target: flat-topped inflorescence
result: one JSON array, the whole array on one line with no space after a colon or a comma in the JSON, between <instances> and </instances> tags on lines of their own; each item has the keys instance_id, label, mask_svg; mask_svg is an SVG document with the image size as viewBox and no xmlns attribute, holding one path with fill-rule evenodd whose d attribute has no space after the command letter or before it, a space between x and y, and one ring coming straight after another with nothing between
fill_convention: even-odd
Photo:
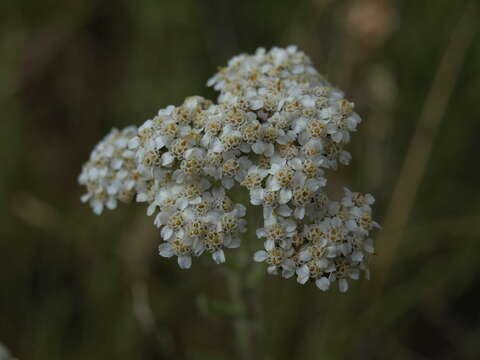
<instances>
[{"instance_id":1,"label":"flat-topped inflorescence","mask_svg":"<svg viewBox=\"0 0 480 360\"><path fill-rule=\"evenodd\" d=\"M379 226L371 219L371 206L375 200L370 194L364 195L347 190L340 201L331 201L326 192L328 172L336 170L339 163L347 165L352 157L344 148L361 119L353 110L353 104L344 98L343 93L331 86L314 68L306 55L292 46L287 48L258 49L254 55L237 55L207 83L220 93L216 104L199 96L188 97L181 106L168 106L138 128L122 134L121 149L105 150L113 139L108 138L98 145L84 169L79 181L90 189L86 197L98 213L105 204L112 209L119 193L128 187L130 196L148 204L147 215L155 215L154 221L164 241L159 248L160 255L167 257L177 256L180 268L190 268L192 256L210 253L217 264L225 261L224 249L240 247L240 233L246 231L245 205L233 203L226 193L236 184L249 190L250 206L262 206L265 225L257 231L257 237L264 240L264 249L254 253L254 260L267 263L268 274L279 274L286 278L295 277L299 283L313 282L323 291L336 281L341 291L347 291L349 279L358 279L362 270L368 278L368 257L373 251L373 243L369 235L371 228ZM129 169L128 179L135 179L134 183L122 183L109 192L119 169L115 161L119 156L124 157L122 166ZM94 163L100 153L111 161L106 168Z\"/></svg>"}]
</instances>

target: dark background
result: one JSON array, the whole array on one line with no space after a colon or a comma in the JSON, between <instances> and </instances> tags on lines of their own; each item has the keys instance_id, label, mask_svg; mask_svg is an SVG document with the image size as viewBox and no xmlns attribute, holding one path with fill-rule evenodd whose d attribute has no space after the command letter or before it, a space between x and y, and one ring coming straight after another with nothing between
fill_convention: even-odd
<instances>
[{"instance_id":1,"label":"dark background","mask_svg":"<svg viewBox=\"0 0 480 360\"><path fill-rule=\"evenodd\" d=\"M0 4L0 103L2 107L0 153L0 341L17 359L230 359L245 356L235 338L239 323L248 329L252 343L251 359L480 359L480 191L479 148L480 118L480 15L477 1L419 0L201 1L2 0ZM378 251L372 262L372 280L354 282L346 295L334 290L326 293L276 277L256 278L243 284L248 301L245 308L239 307L228 280L211 261L196 262L190 271L181 271L174 261L157 256L159 237L142 207L134 204L97 217L78 199L82 193L76 179L93 146L112 128L142 123L167 104L180 104L186 96L197 94L214 99L216 94L205 86L207 79L234 54L253 51L258 47L285 46L294 43L311 57L318 69L347 94L364 120L349 148L353 156L352 165L340 168L332 183L375 194L375 216L384 228L374 235ZM252 273L264 273L263 265L255 265ZM248 240L253 250L262 246L253 239Z\"/></svg>"}]
</instances>

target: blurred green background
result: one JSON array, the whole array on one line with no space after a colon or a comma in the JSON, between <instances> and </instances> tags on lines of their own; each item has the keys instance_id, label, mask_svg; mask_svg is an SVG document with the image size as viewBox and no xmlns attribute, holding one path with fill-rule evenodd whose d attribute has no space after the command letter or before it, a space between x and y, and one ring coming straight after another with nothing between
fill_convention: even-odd
<instances>
[{"instance_id":1,"label":"blurred green background","mask_svg":"<svg viewBox=\"0 0 480 360\"><path fill-rule=\"evenodd\" d=\"M0 342L18 359L367 359L480 359L480 178L479 161L480 105L480 15L477 1L419 0L200 1L2 0L0 4L0 101L3 109L0 134ZM204 86L207 79L233 55L260 47L282 46L296 44L311 57L318 69L345 92L365 121L351 143L352 166L340 168L333 181L339 189L344 185L376 196L375 216L385 229L374 234L378 251L372 262L372 280L354 282L346 295L333 291L326 293L276 277L257 277L265 270L261 264L249 269L249 273L230 278L209 260L195 263L191 271L181 271L174 261L157 256L158 236L142 206L132 205L97 217L78 200L83 190L77 185L77 174L93 147L110 128L142 123L163 106L181 103L185 96L197 94L214 99L215 93ZM262 246L251 238L247 244L252 251ZM247 330L248 340L237 336ZM236 301L240 293L245 302Z\"/></svg>"}]
</instances>

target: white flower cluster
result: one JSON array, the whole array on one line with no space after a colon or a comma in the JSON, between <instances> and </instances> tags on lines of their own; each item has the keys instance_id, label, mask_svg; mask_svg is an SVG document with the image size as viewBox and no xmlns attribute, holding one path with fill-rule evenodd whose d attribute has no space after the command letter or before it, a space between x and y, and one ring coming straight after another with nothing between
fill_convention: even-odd
<instances>
[{"instance_id":1,"label":"white flower cluster","mask_svg":"<svg viewBox=\"0 0 480 360\"><path fill-rule=\"evenodd\" d=\"M375 199L370 195L363 195L345 190L345 195L341 202L330 201L325 191L326 181L324 169L336 169L338 162L348 164L352 156L342 148L350 141L350 133L355 131L360 118L353 110L353 104L344 99L343 94L328 83L313 67L308 57L294 47L285 49L275 48L268 52L260 48L253 56L243 55L235 57L208 82L220 91L219 104L234 114L233 118L242 120L234 123L225 119L220 138L227 134L238 134L244 141L240 148L242 152L253 153L253 162L240 182L250 190L250 200L253 205L263 205L264 227L257 230L257 236L265 239L265 250L257 251L254 257L256 261L265 261L269 264L268 272L272 274L278 273L287 278L296 275L299 283L304 284L309 280L314 281L321 290L327 290L331 283L338 280L340 291L346 291L348 287L347 278L358 279L360 270L368 272L367 264L368 254L373 252L373 243L368 237L371 228L378 225L371 219L371 205Z\"/></svg>"},{"instance_id":2,"label":"white flower cluster","mask_svg":"<svg viewBox=\"0 0 480 360\"><path fill-rule=\"evenodd\" d=\"M81 197L82 202L88 202L96 214L101 214L104 208L115 209L119 200L128 204L134 198L139 182L139 177L136 171L135 153L128 149L128 142L137 132L136 127L130 126L121 131L114 129L98 144L95 147L91 154L90 159L87 163L83 165L82 171L79 177L79 183L87 187L87 193Z\"/></svg>"},{"instance_id":3,"label":"white flower cluster","mask_svg":"<svg viewBox=\"0 0 480 360\"><path fill-rule=\"evenodd\" d=\"M368 237L370 229L379 225L371 219L371 205L374 200L370 194L364 195L345 190L345 194L341 202L331 201L326 194L321 192L317 194L320 202L316 203L316 208L308 216L308 221L281 216L272 216L265 219L265 226L257 231L257 236L266 239L264 243L265 249L255 252L254 260L260 262L264 261L269 265L267 271L271 274L280 274L287 279L296 275L297 283L304 284L308 281L314 281L317 287L322 290L327 290L332 282L338 281L340 291L345 292L348 288L348 279L359 279L360 271L364 271L369 279L369 273L367 265L368 256L374 252L372 239Z\"/></svg>"},{"instance_id":4,"label":"white flower cluster","mask_svg":"<svg viewBox=\"0 0 480 360\"><path fill-rule=\"evenodd\" d=\"M167 107L134 131L122 136L122 153L118 145L114 152L103 149L114 140L108 138L98 146L82 173L81 183L86 184L93 207L99 207L95 190L99 185L92 186L85 180L91 178L96 185L101 171L100 194L107 193L107 204L118 197L119 189L127 188L125 181L115 186L116 191L108 192L118 174L124 167L113 166L119 156L129 159L130 178L138 179L129 189L136 193L137 201L149 203L147 215L156 214L154 222L160 229L164 241L159 250L163 257L177 256L181 268L191 267L191 258L208 251L217 264L225 261L224 249L240 246L239 233L245 231L245 206L233 203L225 193L237 183L249 190L250 204L263 207L264 226L257 230L257 236L264 239L265 250L256 251L254 260L268 262L268 274L280 274L286 278L296 276L298 283L314 282L322 290L326 290L337 280L341 291L347 291L347 278L358 279L361 270L368 276L368 255L374 251L369 232L376 224L371 217L372 196L346 191L340 202L330 200L326 193L326 170L336 170L338 163L348 164L352 156L342 148L350 141L350 133L356 130L360 118L353 110L353 106L314 69L308 57L293 46L285 49L275 48L268 52L261 48L253 55L236 56L207 83L220 92L217 105L198 96L187 98L182 105ZM110 161L107 170L100 171L94 161L96 152Z\"/></svg>"},{"instance_id":5,"label":"white flower cluster","mask_svg":"<svg viewBox=\"0 0 480 360\"><path fill-rule=\"evenodd\" d=\"M235 248L240 246L239 233L246 231L244 217L246 209L243 204L235 204L225 193L225 188L221 183L214 187L208 172L212 164L209 160L209 150L202 142L204 121L209 116L212 103L200 97L188 97L182 105L177 107L171 106L160 110L154 118L145 122L138 130L138 135L130 139L129 148L136 152L137 171L144 180L144 186L138 191L137 201L150 203L146 214L151 215L158 212L153 223L161 229L161 235L165 242L159 248L160 255L166 257L177 256L179 267L190 268L192 256L199 256L206 251L212 254L213 260L217 263L225 262L224 248ZM221 158L221 153L215 153Z\"/></svg>"}]
</instances>

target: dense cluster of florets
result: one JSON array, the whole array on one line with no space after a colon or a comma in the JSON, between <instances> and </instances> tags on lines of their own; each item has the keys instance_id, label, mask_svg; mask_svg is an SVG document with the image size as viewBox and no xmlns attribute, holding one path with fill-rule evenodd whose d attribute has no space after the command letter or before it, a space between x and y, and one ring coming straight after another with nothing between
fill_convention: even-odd
<instances>
[{"instance_id":1,"label":"dense cluster of florets","mask_svg":"<svg viewBox=\"0 0 480 360\"><path fill-rule=\"evenodd\" d=\"M82 202L88 202L96 214L101 214L104 208L115 209L118 201L129 203L134 197L140 184L139 179L139 175L136 170L135 153L128 149L128 142L137 132L136 127L130 126L121 131L114 129L95 147L91 154L89 161L83 165L82 171L78 182L86 187L87 193L81 197Z\"/></svg>"},{"instance_id":2,"label":"dense cluster of florets","mask_svg":"<svg viewBox=\"0 0 480 360\"><path fill-rule=\"evenodd\" d=\"M189 269L192 257L208 252L217 264L225 261L224 248L240 247L240 233L245 231L245 205L234 203L225 193L237 184L249 190L250 205L263 207L264 226L257 230L257 237L264 240L264 249L254 253L254 260L268 263L267 272L288 278L296 276L298 283L314 282L320 290L327 290L337 280L341 291L347 291L349 279L358 279L362 270L368 278L368 256L374 251L369 232L376 224L371 217L372 196L346 190L341 201L331 201L326 192L326 172L337 169L338 164L348 164L352 157L344 148L361 119L353 110L353 104L345 99L340 91L332 87L312 66L309 58L293 46L286 49L274 48L268 52L261 48L253 55L236 56L207 83L220 93L217 104L197 96L187 98L181 106L168 106L137 129L128 128L121 132L114 131L98 145L82 172L79 181L87 186L88 192L84 197L99 214L105 205L114 209L117 200L130 199L135 195L137 201L148 203L147 215L155 215L154 223L159 229L164 242L159 247L160 255L167 257L177 256L180 267Z\"/></svg>"}]
</instances>

